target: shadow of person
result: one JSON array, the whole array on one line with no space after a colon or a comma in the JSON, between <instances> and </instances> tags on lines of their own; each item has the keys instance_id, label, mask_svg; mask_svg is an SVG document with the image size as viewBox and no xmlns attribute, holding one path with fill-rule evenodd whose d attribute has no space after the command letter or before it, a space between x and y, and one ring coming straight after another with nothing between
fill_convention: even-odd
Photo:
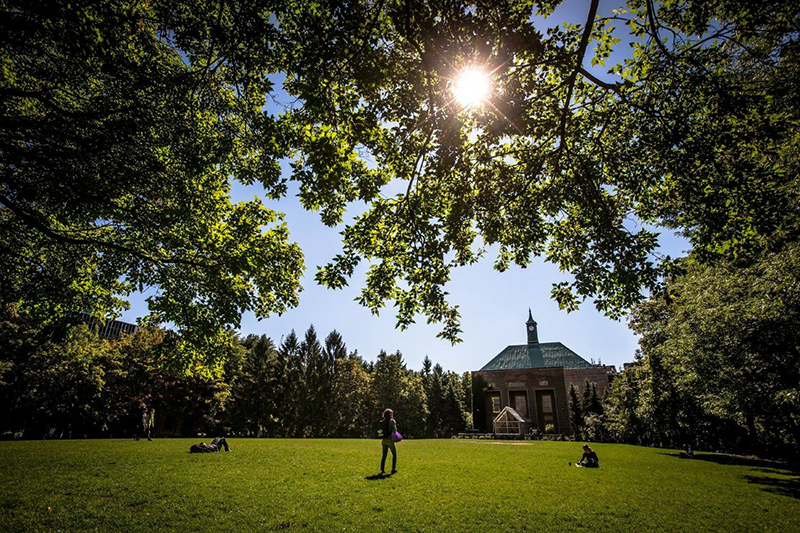
<instances>
[{"instance_id":1,"label":"shadow of person","mask_svg":"<svg viewBox=\"0 0 800 533\"><path fill-rule=\"evenodd\" d=\"M390 478L392 474L379 473L374 475L365 477L366 480L381 480Z\"/></svg>"}]
</instances>

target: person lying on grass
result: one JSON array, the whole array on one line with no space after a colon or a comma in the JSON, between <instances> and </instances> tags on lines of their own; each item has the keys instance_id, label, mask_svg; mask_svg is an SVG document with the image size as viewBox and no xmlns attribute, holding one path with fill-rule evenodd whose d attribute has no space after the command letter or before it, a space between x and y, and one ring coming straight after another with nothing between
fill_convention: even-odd
<instances>
[{"instance_id":1,"label":"person lying on grass","mask_svg":"<svg viewBox=\"0 0 800 533\"><path fill-rule=\"evenodd\" d=\"M222 438L215 437L209 445L202 442L196 445L192 445L190 449L190 453L218 453L224 448L226 452L230 452L230 448L225 437L220 437Z\"/></svg>"},{"instance_id":2,"label":"person lying on grass","mask_svg":"<svg viewBox=\"0 0 800 533\"><path fill-rule=\"evenodd\" d=\"M594 468L599 467L599 459L597 455L588 445L584 444L583 449L584 452L580 462L576 463L576 466L579 467Z\"/></svg>"}]
</instances>

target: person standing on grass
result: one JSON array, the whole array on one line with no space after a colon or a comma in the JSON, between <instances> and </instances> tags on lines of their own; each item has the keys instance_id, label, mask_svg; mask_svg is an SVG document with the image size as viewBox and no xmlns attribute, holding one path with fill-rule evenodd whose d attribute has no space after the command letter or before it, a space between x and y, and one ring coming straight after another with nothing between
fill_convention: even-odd
<instances>
[{"instance_id":1,"label":"person standing on grass","mask_svg":"<svg viewBox=\"0 0 800 533\"><path fill-rule=\"evenodd\" d=\"M148 441L152 441L152 434L154 427L155 414L155 409L151 408L145 419L145 430L148 440Z\"/></svg>"},{"instance_id":2,"label":"person standing on grass","mask_svg":"<svg viewBox=\"0 0 800 533\"><path fill-rule=\"evenodd\" d=\"M392 466L391 475L397 472L396 466L397 454L396 445L392 438L392 433L397 431L397 426L393 416L393 409L386 409L383 413L383 418L381 422L382 446L381 474L385 474L385 463L389 449L392 453Z\"/></svg>"},{"instance_id":3,"label":"person standing on grass","mask_svg":"<svg viewBox=\"0 0 800 533\"><path fill-rule=\"evenodd\" d=\"M141 421L142 425L142 434L143 436L147 434L147 416L148 412L147 407L145 403L141 403L142 415ZM138 435L137 433L136 441L137 440L139 440Z\"/></svg>"}]
</instances>

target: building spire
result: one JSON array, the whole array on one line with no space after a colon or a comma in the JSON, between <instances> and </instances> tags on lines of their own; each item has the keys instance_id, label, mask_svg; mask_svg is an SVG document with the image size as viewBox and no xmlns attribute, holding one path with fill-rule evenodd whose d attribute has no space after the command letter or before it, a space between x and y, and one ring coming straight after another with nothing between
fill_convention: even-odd
<instances>
[{"instance_id":1,"label":"building spire","mask_svg":"<svg viewBox=\"0 0 800 533\"><path fill-rule=\"evenodd\" d=\"M536 321L533 319L531 311L529 307L529 317L526 323L527 337L527 350L531 368L540 368L544 367L543 355L541 349L538 338L538 330Z\"/></svg>"},{"instance_id":2,"label":"building spire","mask_svg":"<svg viewBox=\"0 0 800 533\"><path fill-rule=\"evenodd\" d=\"M529 307L529 317L526 323L528 345L534 344L539 345L538 337L538 333L537 322L533 319L531 311Z\"/></svg>"}]
</instances>

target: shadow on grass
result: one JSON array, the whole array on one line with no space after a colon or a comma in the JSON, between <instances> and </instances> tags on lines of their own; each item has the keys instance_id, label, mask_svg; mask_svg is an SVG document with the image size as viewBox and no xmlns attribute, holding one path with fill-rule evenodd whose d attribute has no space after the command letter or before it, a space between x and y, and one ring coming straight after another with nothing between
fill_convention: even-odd
<instances>
[{"instance_id":1,"label":"shadow on grass","mask_svg":"<svg viewBox=\"0 0 800 533\"><path fill-rule=\"evenodd\" d=\"M800 499L800 478L792 473L785 471L779 471L771 470L770 473L782 475L784 478L761 476L744 476L748 483L754 483L762 486L765 491L798 499Z\"/></svg>"},{"instance_id":2,"label":"shadow on grass","mask_svg":"<svg viewBox=\"0 0 800 533\"><path fill-rule=\"evenodd\" d=\"M371 480L369 481L376 480L382 480L391 478L392 474L376 474L374 475L365 477L366 480Z\"/></svg>"},{"instance_id":3,"label":"shadow on grass","mask_svg":"<svg viewBox=\"0 0 800 533\"><path fill-rule=\"evenodd\" d=\"M765 491L790 497L800 500L800 465L783 463L775 461L749 457L744 457L721 454L704 453L695 455L692 461L704 461L724 465L746 466L752 468L752 472L768 475L749 475L741 476L749 483L760 485ZM661 453L672 457L680 458L679 453Z\"/></svg>"}]
</instances>

